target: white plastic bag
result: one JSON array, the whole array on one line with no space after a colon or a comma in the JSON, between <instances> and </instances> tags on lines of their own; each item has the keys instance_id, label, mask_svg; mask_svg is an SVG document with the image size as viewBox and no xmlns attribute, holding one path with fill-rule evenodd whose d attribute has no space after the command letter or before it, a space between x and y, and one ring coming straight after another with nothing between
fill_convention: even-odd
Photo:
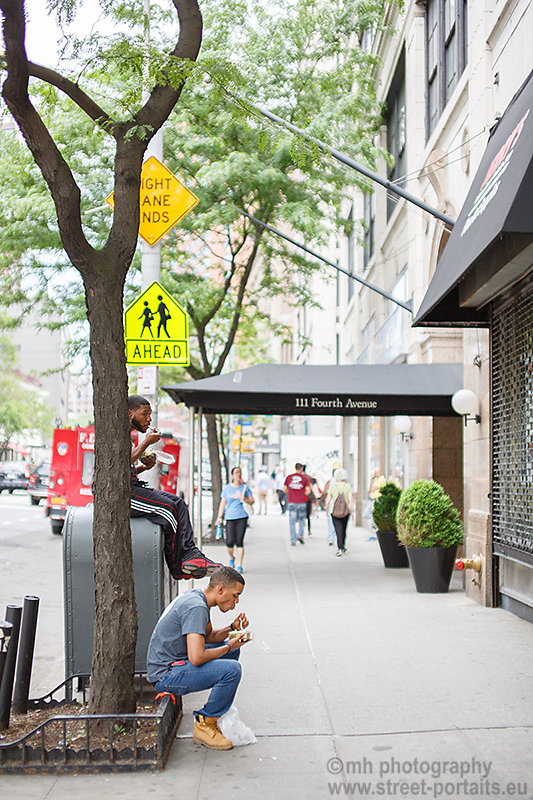
<instances>
[{"instance_id":1,"label":"white plastic bag","mask_svg":"<svg viewBox=\"0 0 533 800\"><path fill-rule=\"evenodd\" d=\"M253 733L238 717L238 711L236 707L232 706L229 711L218 719L218 726L224 736L232 741L234 746L241 746L256 743L257 739Z\"/></svg>"}]
</instances>

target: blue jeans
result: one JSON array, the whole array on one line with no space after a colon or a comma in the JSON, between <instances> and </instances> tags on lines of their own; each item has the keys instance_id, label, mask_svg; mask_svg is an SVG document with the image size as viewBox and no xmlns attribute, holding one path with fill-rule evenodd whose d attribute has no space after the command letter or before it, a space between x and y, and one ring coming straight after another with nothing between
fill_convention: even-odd
<instances>
[{"instance_id":1,"label":"blue jeans","mask_svg":"<svg viewBox=\"0 0 533 800\"><path fill-rule=\"evenodd\" d=\"M195 666L185 659L183 664L170 667L168 671L155 685L156 692L168 691L175 695L183 695L212 688L212 690L203 708L193 712L194 716L202 715L208 717L220 717L230 709L241 679L242 668L238 661L240 654L240 648L199 666ZM221 642L216 644L206 644L206 649L223 646Z\"/></svg>"},{"instance_id":2,"label":"blue jeans","mask_svg":"<svg viewBox=\"0 0 533 800\"><path fill-rule=\"evenodd\" d=\"M297 538L303 538L304 536L306 520L306 502L302 503L288 503L290 534L290 539L291 543L296 543ZM298 535L296 532L296 525L298 521L299 529Z\"/></svg>"},{"instance_id":3,"label":"blue jeans","mask_svg":"<svg viewBox=\"0 0 533 800\"><path fill-rule=\"evenodd\" d=\"M326 511L327 523L327 541L333 543L335 540L335 529L333 523L333 519L331 514L329 510Z\"/></svg>"}]
</instances>

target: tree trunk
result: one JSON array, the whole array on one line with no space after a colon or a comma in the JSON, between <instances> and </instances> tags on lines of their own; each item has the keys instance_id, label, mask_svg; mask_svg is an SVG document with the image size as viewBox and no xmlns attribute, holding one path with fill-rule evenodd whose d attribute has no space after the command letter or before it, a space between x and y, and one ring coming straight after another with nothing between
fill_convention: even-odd
<instances>
[{"instance_id":1,"label":"tree trunk","mask_svg":"<svg viewBox=\"0 0 533 800\"><path fill-rule=\"evenodd\" d=\"M126 275L126 268L110 270L101 268L85 278L86 299L90 329L90 350L92 369L95 419L95 460L93 537L95 572L95 616L90 709L92 713L135 712L135 694L133 681L137 620L133 575L133 563L130 526L130 466L131 444L129 429L127 403L128 388L125 361L123 323L123 280L118 273Z\"/></svg>"},{"instance_id":2,"label":"tree trunk","mask_svg":"<svg viewBox=\"0 0 533 800\"><path fill-rule=\"evenodd\" d=\"M222 483L228 484L230 481L229 462L228 461L227 450L225 446L224 437L225 421L226 417L220 414L217 419L217 423L219 431L219 451L222 456L222 467L224 471L224 474L222 478Z\"/></svg>"},{"instance_id":3,"label":"tree trunk","mask_svg":"<svg viewBox=\"0 0 533 800\"><path fill-rule=\"evenodd\" d=\"M165 72L140 110L129 120L117 123L76 84L53 70L28 63L25 48L24 0L0 0L7 72L1 93L19 126L27 144L48 185L54 201L62 243L72 263L84 279L89 323L95 420L95 462L93 535L95 571L95 616L90 710L94 713L135 711L133 676L137 624L130 525L130 445L123 326L123 285L136 248L139 216L139 189L142 158L150 137L164 124L181 94L183 81L173 86ZM114 189L115 205L111 230L102 251L95 251L84 235L81 214L81 192L68 165L30 99L28 92L30 71L35 76L66 93L87 115L111 134L117 142ZM202 19L197 0L172 0L180 22L179 38L169 61L196 60L202 40ZM144 140L136 134L142 127L151 132Z\"/></svg>"},{"instance_id":4,"label":"tree trunk","mask_svg":"<svg viewBox=\"0 0 533 800\"><path fill-rule=\"evenodd\" d=\"M213 414L205 414L207 429L208 448L211 467L212 489L213 510L211 524L211 531L210 538L213 538L213 533L218 513L222 488L221 481L221 468L217 429L216 416Z\"/></svg>"}]
</instances>

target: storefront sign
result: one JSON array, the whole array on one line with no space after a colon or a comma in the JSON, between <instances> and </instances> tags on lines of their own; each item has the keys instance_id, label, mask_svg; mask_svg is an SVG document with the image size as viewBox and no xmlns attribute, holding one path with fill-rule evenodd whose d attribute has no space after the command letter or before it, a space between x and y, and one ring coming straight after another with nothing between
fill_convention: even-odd
<instances>
[{"instance_id":1,"label":"storefront sign","mask_svg":"<svg viewBox=\"0 0 533 800\"><path fill-rule=\"evenodd\" d=\"M310 410L325 409L364 409L370 412L378 408L378 402L374 400L357 400L350 398L343 398L339 397L332 399L322 399L318 397L295 397L294 404L295 409Z\"/></svg>"}]
</instances>

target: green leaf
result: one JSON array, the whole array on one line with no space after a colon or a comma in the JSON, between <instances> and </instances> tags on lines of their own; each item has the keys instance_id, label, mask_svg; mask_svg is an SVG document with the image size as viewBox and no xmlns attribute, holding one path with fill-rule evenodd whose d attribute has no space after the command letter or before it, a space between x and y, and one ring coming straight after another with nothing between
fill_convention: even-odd
<instances>
[{"instance_id":1,"label":"green leaf","mask_svg":"<svg viewBox=\"0 0 533 800\"><path fill-rule=\"evenodd\" d=\"M422 479L415 482L402 493L398 504L396 520L397 524L398 538L404 545L416 547L447 547L461 544L463 540L463 525L458 511L440 484L431 480Z\"/></svg>"}]
</instances>

